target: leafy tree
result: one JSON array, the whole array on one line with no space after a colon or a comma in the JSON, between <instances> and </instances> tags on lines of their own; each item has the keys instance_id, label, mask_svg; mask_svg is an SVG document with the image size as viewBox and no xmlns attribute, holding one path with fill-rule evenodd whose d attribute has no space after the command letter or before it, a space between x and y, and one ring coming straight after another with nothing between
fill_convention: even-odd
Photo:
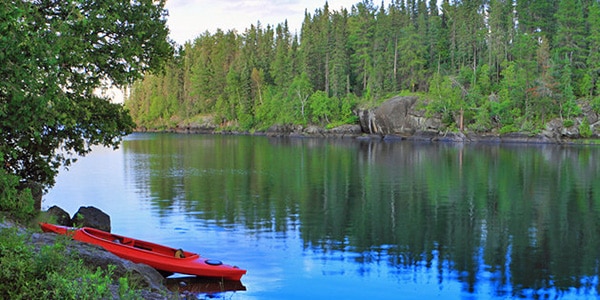
<instances>
[{"instance_id":1,"label":"leafy tree","mask_svg":"<svg viewBox=\"0 0 600 300\"><path fill-rule=\"evenodd\" d=\"M524 86L524 72L516 63L512 62L507 64L501 74L502 78L496 100L491 105L492 114L499 125L509 131L516 131L517 129L513 126L516 120L527 105L528 104L518 101L527 99Z\"/></svg>"},{"instance_id":2,"label":"leafy tree","mask_svg":"<svg viewBox=\"0 0 600 300\"><path fill-rule=\"evenodd\" d=\"M266 89L263 93L263 102L258 105L256 109L256 116L257 124L266 128L273 124L277 123L278 119L282 117L281 115L290 111L286 110L282 111L277 100L281 99L282 95L276 91L278 91L274 86Z\"/></svg>"},{"instance_id":3,"label":"leafy tree","mask_svg":"<svg viewBox=\"0 0 600 300\"><path fill-rule=\"evenodd\" d=\"M167 40L165 1L144 0L124 1L117 0L41 1L13 0L0 3L0 77L0 151L4 156L3 168L9 173L18 175L22 180L36 181L48 187L52 185L60 165L70 165L75 154L84 155L91 151L91 146L99 144L116 147L119 143L121 136L130 132L134 125L126 110L120 104L113 104L92 92L107 82L120 86L140 78L144 72L161 67L166 57L171 56L172 50Z\"/></svg>"},{"instance_id":4,"label":"leafy tree","mask_svg":"<svg viewBox=\"0 0 600 300\"><path fill-rule=\"evenodd\" d=\"M299 76L295 77L289 89L288 93L290 102L295 103L289 107L294 111L300 111L300 118L292 118L293 120L297 120L302 123L306 123L308 118L308 102L309 98L313 92L313 89L308 78L308 75L304 72Z\"/></svg>"},{"instance_id":5,"label":"leafy tree","mask_svg":"<svg viewBox=\"0 0 600 300\"><path fill-rule=\"evenodd\" d=\"M312 118L315 123L323 124L327 124L331 122L332 117L333 113L332 108L332 99L323 91L318 91L310 96L309 100Z\"/></svg>"},{"instance_id":6,"label":"leafy tree","mask_svg":"<svg viewBox=\"0 0 600 300\"><path fill-rule=\"evenodd\" d=\"M19 182L20 178L18 176L11 174L7 174L4 169L0 169L0 211L10 211L12 215L19 219L23 219L24 220L31 216L34 212L34 201L32 197L30 189L19 190ZM2 163L2 157L0 157L0 163Z\"/></svg>"},{"instance_id":7,"label":"leafy tree","mask_svg":"<svg viewBox=\"0 0 600 300\"><path fill-rule=\"evenodd\" d=\"M455 113L461 109L462 96L460 89L454 86L452 78L435 73L432 77L429 83L430 89L430 101L427 107L427 112L431 115L437 113L441 114L444 124L452 127L456 120Z\"/></svg>"}]
</instances>

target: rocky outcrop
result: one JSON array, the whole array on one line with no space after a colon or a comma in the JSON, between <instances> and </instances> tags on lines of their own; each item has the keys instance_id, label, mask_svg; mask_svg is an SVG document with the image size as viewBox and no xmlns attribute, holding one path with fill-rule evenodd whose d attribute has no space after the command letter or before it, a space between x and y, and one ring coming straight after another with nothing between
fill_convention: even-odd
<instances>
[{"instance_id":1,"label":"rocky outcrop","mask_svg":"<svg viewBox=\"0 0 600 300\"><path fill-rule=\"evenodd\" d=\"M551 120L547 123L544 131L544 135L553 137L557 139L576 139L584 137L581 131L585 123L584 120L586 120L590 130L592 138L600 138L600 114L594 111L589 102L579 102L578 105L582 112L580 116L573 118L568 126L566 125L564 121L558 118Z\"/></svg>"},{"instance_id":2,"label":"rocky outcrop","mask_svg":"<svg viewBox=\"0 0 600 300\"><path fill-rule=\"evenodd\" d=\"M331 129L327 129L314 125L310 125L305 127L301 125L274 125L266 130L265 135L272 137L320 137L343 138L355 138L364 134L360 125L345 124Z\"/></svg>"},{"instance_id":3,"label":"rocky outcrop","mask_svg":"<svg viewBox=\"0 0 600 300\"><path fill-rule=\"evenodd\" d=\"M357 110L362 131L367 134L381 136L387 140L437 141L448 142L490 142L513 143L562 143L582 137L580 131L585 118L590 125L593 139L600 137L600 115L593 110L589 104L582 103L578 104L582 110L582 116L573 119L572 125L565 126L562 120L554 119L547 123L546 128L537 134L519 133L498 134L494 133L474 133L467 130L463 132L449 132L445 127L438 116L426 116L423 102L416 96L402 97L398 96L387 100L377 108Z\"/></svg>"},{"instance_id":4,"label":"rocky outcrop","mask_svg":"<svg viewBox=\"0 0 600 300\"><path fill-rule=\"evenodd\" d=\"M91 206L89 207L80 207L73 217L72 222L74 226L83 227L90 227L102 230L110 233L111 229L110 216L99 209L95 207Z\"/></svg>"},{"instance_id":5,"label":"rocky outcrop","mask_svg":"<svg viewBox=\"0 0 600 300\"><path fill-rule=\"evenodd\" d=\"M441 127L441 120L436 117L426 117L424 109L418 107L418 97L414 96L402 97L398 96L386 101L380 106L374 109L361 110L357 112L360 121L360 125L363 132L369 134L378 134L383 136L390 135L405 137L413 136L417 133L422 132L437 132Z\"/></svg>"}]
</instances>

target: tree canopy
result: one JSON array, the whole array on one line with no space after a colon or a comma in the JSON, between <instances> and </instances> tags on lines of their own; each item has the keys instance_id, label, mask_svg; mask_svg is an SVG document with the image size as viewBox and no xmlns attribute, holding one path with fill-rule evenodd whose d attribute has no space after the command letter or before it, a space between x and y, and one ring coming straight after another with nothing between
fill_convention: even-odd
<instances>
[{"instance_id":1,"label":"tree canopy","mask_svg":"<svg viewBox=\"0 0 600 300\"><path fill-rule=\"evenodd\" d=\"M134 125L129 114L121 104L113 104L93 91L109 83L120 86L134 82L146 72L160 68L166 58L172 56L172 48L167 38L165 0L122 0L11 0L0 3L0 111L0 160L2 172L24 180L38 182L47 187L51 186L60 166L70 164L76 155L86 155L93 145L118 146L122 136L130 132Z\"/></svg>"},{"instance_id":2,"label":"tree canopy","mask_svg":"<svg viewBox=\"0 0 600 300\"><path fill-rule=\"evenodd\" d=\"M257 23L243 32L231 31L206 32L182 46L168 66L167 75L149 76L134 85L131 96L126 102L136 123L146 127L168 127L187 121L199 114L212 114L225 126L236 126L242 129L259 129L278 123L331 125L354 121L351 111L357 105L372 105L389 96L400 92L419 93L431 104L426 107L430 112L443 114L448 126L475 131L536 131L552 118L570 119L578 114L577 101L584 98L600 109L599 83L598 1L586 0L519 1L493 0L445 0L441 1L407 0L384 1L379 7L371 0L364 0L347 9L333 10L326 4L313 12L306 11L300 32L291 33L286 22L274 26Z\"/></svg>"}]
</instances>

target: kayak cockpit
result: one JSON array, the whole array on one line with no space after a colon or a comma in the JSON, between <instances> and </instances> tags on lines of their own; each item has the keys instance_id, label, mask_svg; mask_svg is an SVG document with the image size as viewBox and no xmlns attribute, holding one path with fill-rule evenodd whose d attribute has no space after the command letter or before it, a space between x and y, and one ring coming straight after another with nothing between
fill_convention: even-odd
<instances>
[{"instance_id":1,"label":"kayak cockpit","mask_svg":"<svg viewBox=\"0 0 600 300\"><path fill-rule=\"evenodd\" d=\"M82 232L92 238L102 240L102 242L109 243L130 248L134 248L137 250L147 251L152 253L152 254L183 259L184 258L196 258L200 256L198 254L182 250L148 242L117 235L94 229L85 227L86 228L82 228Z\"/></svg>"}]
</instances>

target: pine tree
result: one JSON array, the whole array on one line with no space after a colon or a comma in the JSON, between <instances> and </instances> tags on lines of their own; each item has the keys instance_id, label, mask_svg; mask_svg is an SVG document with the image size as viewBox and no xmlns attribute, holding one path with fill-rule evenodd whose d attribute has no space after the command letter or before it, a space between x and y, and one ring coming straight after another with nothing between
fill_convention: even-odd
<instances>
[{"instance_id":1,"label":"pine tree","mask_svg":"<svg viewBox=\"0 0 600 300\"><path fill-rule=\"evenodd\" d=\"M566 59L572 72L572 80L574 86L578 86L583 76L582 71L585 67L586 54L585 21L583 17L583 6L580 0L560 0L556 14L557 26L557 32L554 41L554 51L560 60Z\"/></svg>"},{"instance_id":2,"label":"pine tree","mask_svg":"<svg viewBox=\"0 0 600 300\"><path fill-rule=\"evenodd\" d=\"M449 68L450 56L450 38L448 35L448 16L444 8L448 8L449 4L445 0L445 5L441 7L433 6L433 2L438 2L433 0L430 4L431 17L430 18L429 35L430 61L429 68L431 73L438 72Z\"/></svg>"},{"instance_id":3,"label":"pine tree","mask_svg":"<svg viewBox=\"0 0 600 300\"><path fill-rule=\"evenodd\" d=\"M544 36L549 39L549 41L552 45L552 39L556 33L556 19L555 14L557 10L559 0L522 0L516 2L517 4L516 8L517 14L518 25L520 32L532 35L536 37L540 36Z\"/></svg>"},{"instance_id":4,"label":"pine tree","mask_svg":"<svg viewBox=\"0 0 600 300\"><path fill-rule=\"evenodd\" d=\"M514 31L515 25L513 21L513 2L505 0L491 0L489 3L488 34L487 40L488 48L488 64L493 71L491 74L494 82L498 82L500 79L501 66L509 59L509 51L512 37L515 35Z\"/></svg>"},{"instance_id":5,"label":"pine tree","mask_svg":"<svg viewBox=\"0 0 600 300\"><path fill-rule=\"evenodd\" d=\"M275 50L275 58L271 65L271 72L275 86L281 89L286 89L291 84L292 78L292 38L289 30L287 20L284 24L280 24L276 27Z\"/></svg>"},{"instance_id":6,"label":"pine tree","mask_svg":"<svg viewBox=\"0 0 600 300\"><path fill-rule=\"evenodd\" d=\"M342 11L333 13L332 15L331 48L331 58L329 62L329 89L333 97L342 97L350 92L350 61L348 45L348 12L344 8Z\"/></svg>"},{"instance_id":7,"label":"pine tree","mask_svg":"<svg viewBox=\"0 0 600 300\"><path fill-rule=\"evenodd\" d=\"M426 56L426 50L423 46L422 41L413 23L409 22L407 26L403 27L400 40L399 39L398 50L402 54L399 60L398 67L399 77L401 80L400 88L412 91L417 91L419 85L424 78L424 69L427 62L425 58Z\"/></svg>"},{"instance_id":8,"label":"pine tree","mask_svg":"<svg viewBox=\"0 0 600 300\"><path fill-rule=\"evenodd\" d=\"M302 31L301 35L300 48L303 64L302 70L306 73L314 88L318 90L324 90L328 89L327 79L329 75L327 69L329 38L329 9L327 3L323 10L319 9L316 10L314 16L312 16L306 12L304 21L302 25Z\"/></svg>"},{"instance_id":9,"label":"pine tree","mask_svg":"<svg viewBox=\"0 0 600 300\"><path fill-rule=\"evenodd\" d=\"M373 62L372 73L370 77L369 84L375 97L379 98L379 96L391 91L391 87L394 80L392 71L393 67L393 60L395 43L392 39L395 29L391 25L391 19L385 10L383 4L379 9L376 15L376 21L375 25L372 52Z\"/></svg>"},{"instance_id":10,"label":"pine tree","mask_svg":"<svg viewBox=\"0 0 600 300\"><path fill-rule=\"evenodd\" d=\"M600 3L597 1L593 1L589 7L589 11L587 20L588 36L587 35L588 49L587 59L586 61L587 69L585 84L582 84L581 94L586 95L591 97L598 96L600 91L599 81L600 71Z\"/></svg>"},{"instance_id":11,"label":"pine tree","mask_svg":"<svg viewBox=\"0 0 600 300\"><path fill-rule=\"evenodd\" d=\"M353 51L352 57L352 68L356 82L354 90L358 95L362 95L367 91L369 80L372 70L372 46L373 42L375 17L374 16L374 9L372 1L365 0L352 8L351 17L349 21L350 33L349 38L351 47Z\"/></svg>"}]
</instances>

